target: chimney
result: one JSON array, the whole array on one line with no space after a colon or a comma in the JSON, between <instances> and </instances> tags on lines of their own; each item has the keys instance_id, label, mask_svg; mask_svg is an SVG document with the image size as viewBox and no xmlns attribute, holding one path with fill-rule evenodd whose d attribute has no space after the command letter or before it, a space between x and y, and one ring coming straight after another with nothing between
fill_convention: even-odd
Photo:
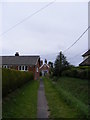
<instances>
[{"instance_id":1,"label":"chimney","mask_svg":"<svg viewBox=\"0 0 90 120\"><path fill-rule=\"evenodd\" d=\"M42 59L40 63L42 67L43 64L43 60Z\"/></svg>"},{"instance_id":2,"label":"chimney","mask_svg":"<svg viewBox=\"0 0 90 120\"><path fill-rule=\"evenodd\" d=\"M45 62L47 65L47 60L45 58Z\"/></svg>"},{"instance_id":3,"label":"chimney","mask_svg":"<svg viewBox=\"0 0 90 120\"><path fill-rule=\"evenodd\" d=\"M15 56L19 56L19 52L17 52L16 51Z\"/></svg>"}]
</instances>

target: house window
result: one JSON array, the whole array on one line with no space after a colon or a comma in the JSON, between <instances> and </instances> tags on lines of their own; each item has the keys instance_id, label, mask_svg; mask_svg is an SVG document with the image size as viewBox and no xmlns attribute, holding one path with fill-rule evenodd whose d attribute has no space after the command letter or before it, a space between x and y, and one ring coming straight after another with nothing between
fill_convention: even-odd
<instances>
[{"instance_id":1,"label":"house window","mask_svg":"<svg viewBox=\"0 0 90 120\"><path fill-rule=\"evenodd\" d=\"M18 70L21 70L21 66L18 66Z\"/></svg>"},{"instance_id":2,"label":"house window","mask_svg":"<svg viewBox=\"0 0 90 120\"><path fill-rule=\"evenodd\" d=\"M7 65L4 65L3 68L7 68Z\"/></svg>"},{"instance_id":3,"label":"house window","mask_svg":"<svg viewBox=\"0 0 90 120\"><path fill-rule=\"evenodd\" d=\"M22 70L24 71L24 66L22 66Z\"/></svg>"},{"instance_id":4,"label":"house window","mask_svg":"<svg viewBox=\"0 0 90 120\"><path fill-rule=\"evenodd\" d=\"M38 68L37 66L36 72L38 72Z\"/></svg>"},{"instance_id":5,"label":"house window","mask_svg":"<svg viewBox=\"0 0 90 120\"><path fill-rule=\"evenodd\" d=\"M25 68L26 72L28 69L28 67L26 65Z\"/></svg>"},{"instance_id":6,"label":"house window","mask_svg":"<svg viewBox=\"0 0 90 120\"><path fill-rule=\"evenodd\" d=\"M18 70L24 71L27 71L28 70L28 66L20 66L19 65Z\"/></svg>"}]
</instances>

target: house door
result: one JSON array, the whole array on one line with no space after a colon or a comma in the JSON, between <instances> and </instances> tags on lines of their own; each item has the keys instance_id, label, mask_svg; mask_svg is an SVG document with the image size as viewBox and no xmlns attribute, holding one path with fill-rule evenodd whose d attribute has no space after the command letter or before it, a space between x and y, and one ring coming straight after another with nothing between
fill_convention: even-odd
<instances>
[{"instance_id":1,"label":"house door","mask_svg":"<svg viewBox=\"0 0 90 120\"><path fill-rule=\"evenodd\" d=\"M44 76L44 71L42 71L42 76Z\"/></svg>"}]
</instances>

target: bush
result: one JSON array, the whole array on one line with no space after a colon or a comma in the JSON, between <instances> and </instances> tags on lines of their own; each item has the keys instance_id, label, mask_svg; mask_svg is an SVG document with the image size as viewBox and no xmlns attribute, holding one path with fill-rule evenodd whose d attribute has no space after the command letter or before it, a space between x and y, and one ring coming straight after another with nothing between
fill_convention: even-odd
<instances>
[{"instance_id":1,"label":"bush","mask_svg":"<svg viewBox=\"0 0 90 120\"><path fill-rule=\"evenodd\" d=\"M89 79L90 77L89 72L90 74L90 67L85 67L87 66L83 67L85 66L81 67L82 66L78 67L75 67L68 70L66 70L62 72L62 76L65 76L78 78L85 79Z\"/></svg>"},{"instance_id":2,"label":"bush","mask_svg":"<svg viewBox=\"0 0 90 120\"><path fill-rule=\"evenodd\" d=\"M7 95L7 94L21 86L27 82L31 80L33 80L33 73L31 72L18 71L14 70L6 69L2 69L2 95L3 97Z\"/></svg>"}]
</instances>

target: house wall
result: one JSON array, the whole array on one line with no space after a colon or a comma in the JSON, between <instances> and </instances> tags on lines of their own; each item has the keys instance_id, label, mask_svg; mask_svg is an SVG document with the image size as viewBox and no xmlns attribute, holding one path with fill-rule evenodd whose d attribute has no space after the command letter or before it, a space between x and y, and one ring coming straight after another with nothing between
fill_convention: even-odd
<instances>
[{"instance_id":1,"label":"house wall","mask_svg":"<svg viewBox=\"0 0 90 120\"><path fill-rule=\"evenodd\" d=\"M28 66L28 71L34 72L35 70L34 71L34 66Z\"/></svg>"},{"instance_id":2,"label":"house wall","mask_svg":"<svg viewBox=\"0 0 90 120\"><path fill-rule=\"evenodd\" d=\"M84 59L82 60L86 60L88 57L88 56L86 56L82 58Z\"/></svg>"},{"instance_id":3,"label":"house wall","mask_svg":"<svg viewBox=\"0 0 90 120\"><path fill-rule=\"evenodd\" d=\"M18 70L18 66L16 65L3 65L4 69L5 67L9 69L13 69Z\"/></svg>"},{"instance_id":4,"label":"house wall","mask_svg":"<svg viewBox=\"0 0 90 120\"><path fill-rule=\"evenodd\" d=\"M48 70L49 72L49 67L48 67L44 65L43 66L40 70L40 71L44 70Z\"/></svg>"},{"instance_id":5,"label":"house wall","mask_svg":"<svg viewBox=\"0 0 90 120\"><path fill-rule=\"evenodd\" d=\"M47 71L48 76L49 74L49 67L46 66L48 65L43 65L41 69L40 67L40 73L41 71L43 75L45 70L46 71Z\"/></svg>"},{"instance_id":6,"label":"house wall","mask_svg":"<svg viewBox=\"0 0 90 120\"><path fill-rule=\"evenodd\" d=\"M37 64L31 67L29 65L29 67L28 71L32 71L34 74L34 78L35 80L39 79L40 75L39 67L40 67L39 61L38 60ZM38 72L37 70L38 67Z\"/></svg>"},{"instance_id":7,"label":"house wall","mask_svg":"<svg viewBox=\"0 0 90 120\"><path fill-rule=\"evenodd\" d=\"M34 71L35 75L34 73L35 79L35 80L39 79L40 75L40 70L39 69L40 65L39 62L38 62L35 67L35 73Z\"/></svg>"},{"instance_id":8,"label":"house wall","mask_svg":"<svg viewBox=\"0 0 90 120\"><path fill-rule=\"evenodd\" d=\"M39 64L39 60L36 65L32 66L28 66L28 71L29 71L33 72L34 76L35 81L36 80L39 79L40 75L39 69L40 65ZM18 70L19 65L18 67L18 65L13 65L15 66L9 66L9 69L13 69ZM37 73L37 69L38 67L38 71Z\"/></svg>"}]
</instances>

